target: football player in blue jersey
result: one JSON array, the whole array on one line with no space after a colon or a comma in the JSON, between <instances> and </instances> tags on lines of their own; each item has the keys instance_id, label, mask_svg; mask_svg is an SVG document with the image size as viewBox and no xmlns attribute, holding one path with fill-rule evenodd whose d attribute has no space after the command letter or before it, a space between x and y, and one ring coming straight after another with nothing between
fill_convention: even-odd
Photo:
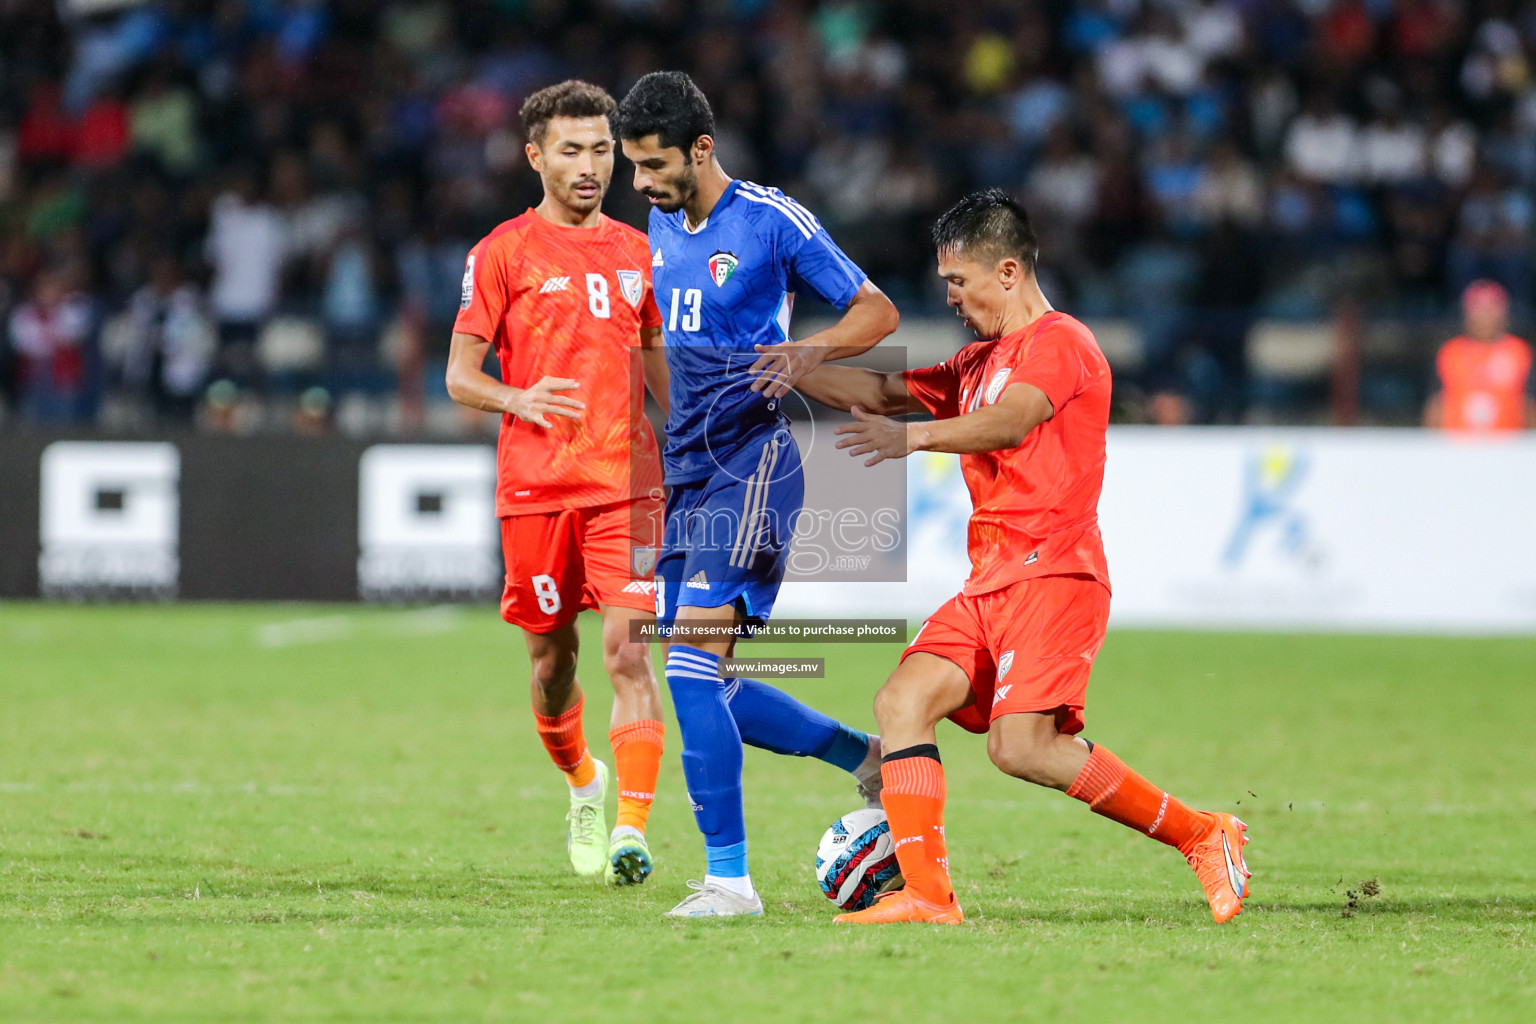
<instances>
[{"instance_id":1,"label":"football player in blue jersey","mask_svg":"<svg viewBox=\"0 0 1536 1024\"><path fill-rule=\"evenodd\" d=\"M685 73L660 71L641 77L620 105L614 122L624 153L635 165L634 187L652 202L649 231L654 287L662 318L672 384L663 458L668 494L665 542L655 568L658 628L673 631L665 671L679 722L685 778L707 854L707 877L669 915L703 917L762 913L748 870L741 786L743 742L780 753L817 757L853 773L869 806L878 807L880 743L753 679L721 678L720 661L732 653L733 631L767 621L784 574L804 491L800 456L781 403L797 382L823 361L863 353L897 328L895 306L838 247L812 214L778 190L729 177L715 157L713 115L706 98ZM802 340L789 338L793 296L808 290L844 312L837 324Z\"/></svg>"}]
</instances>

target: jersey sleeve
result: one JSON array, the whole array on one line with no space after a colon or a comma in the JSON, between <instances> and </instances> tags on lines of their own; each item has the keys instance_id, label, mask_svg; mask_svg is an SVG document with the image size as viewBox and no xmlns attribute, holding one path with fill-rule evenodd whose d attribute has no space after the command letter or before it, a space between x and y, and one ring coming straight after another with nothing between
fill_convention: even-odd
<instances>
[{"instance_id":1,"label":"jersey sleeve","mask_svg":"<svg viewBox=\"0 0 1536 1024\"><path fill-rule=\"evenodd\" d=\"M937 419L951 418L959 414L960 371L955 357L933 366L908 370L903 373L903 379L909 393L915 398Z\"/></svg>"},{"instance_id":2,"label":"jersey sleeve","mask_svg":"<svg viewBox=\"0 0 1536 1024\"><path fill-rule=\"evenodd\" d=\"M804 238L790 259L789 290L799 293L810 291L838 309L845 309L868 277L836 244L824 228L819 228L808 238Z\"/></svg>"},{"instance_id":3,"label":"jersey sleeve","mask_svg":"<svg viewBox=\"0 0 1536 1024\"><path fill-rule=\"evenodd\" d=\"M1011 383L1027 383L1041 390L1051 403L1054 412L1059 412L1065 404L1087 387L1093 375L1083 349L1089 342L1076 331L1064 326L1054 326L1014 343L1015 353L1003 356L1012 366Z\"/></svg>"},{"instance_id":4,"label":"jersey sleeve","mask_svg":"<svg viewBox=\"0 0 1536 1024\"><path fill-rule=\"evenodd\" d=\"M656 299L652 278L648 273L645 278L644 296L639 311L640 326L642 330L652 329L661 327L663 322Z\"/></svg>"},{"instance_id":5,"label":"jersey sleeve","mask_svg":"<svg viewBox=\"0 0 1536 1024\"><path fill-rule=\"evenodd\" d=\"M453 332L475 335L493 342L508 307L509 298L507 290L508 280L505 268L504 247L483 240L468 253L461 285L459 311L455 319Z\"/></svg>"},{"instance_id":6,"label":"jersey sleeve","mask_svg":"<svg viewBox=\"0 0 1536 1024\"><path fill-rule=\"evenodd\" d=\"M775 236L774 245L784 263L789 291L799 293L811 292L838 309L845 309L868 277L837 245L815 217L797 202L775 189L744 185L742 189L751 189L748 199L774 211L765 215L765 221Z\"/></svg>"}]
</instances>

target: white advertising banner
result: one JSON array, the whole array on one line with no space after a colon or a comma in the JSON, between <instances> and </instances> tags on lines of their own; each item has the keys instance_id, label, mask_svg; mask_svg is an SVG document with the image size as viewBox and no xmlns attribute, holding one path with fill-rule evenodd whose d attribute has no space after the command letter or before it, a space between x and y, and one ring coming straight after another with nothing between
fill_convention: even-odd
<instances>
[{"instance_id":1,"label":"white advertising banner","mask_svg":"<svg viewBox=\"0 0 1536 1024\"><path fill-rule=\"evenodd\" d=\"M503 573L495 506L496 450L490 445L384 445L375 445L364 451L359 463L359 593L366 600L424 600L499 595Z\"/></svg>"},{"instance_id":2,"label":"white advertising banner","mask_svg":"<svg viewBox=\"0 0 1536 1024\"><path fill-rule=\"evenodd\" d=\"M1115 593L1114 613L1119 624L1241 626L1403 630L1536 631L1536 439L1474 440L1412 430L1161 430L1146 428L1114 431L1100 515Z\"/></svg>"},{"instance_id":3,"label":"white advertising banner","mask_svg":"<svg viewBox=\"0 0 1536 1024\"><path fill-rule=\"evenodd\" d=\"M1114 592L1112 621L1115 625L1220 628L1536 632L1536 439L1470 440L1413 430L1220 428L1114 428L1110 433L1101 520ZM963 523L970 506L955 461L947 456L919 456L909 465L909 583L899 586L787 586L778 610L784 614L899 614L921 619L953 592L967 572Z\"/></svg>"},{"instance_id":4,"label":"white advertising banner","mask_svg":"<svg viewBox=\"0 0 1536 1024\"><path fill-rule=\"evenodd\" d=\"M179 452L173 444L158 442L87 442L61 441L50 444L42 454L40 469L39 589L43 596L76 599L116 596L167 598L176 596L179 570Z\"/></svg>"}]
</instances>

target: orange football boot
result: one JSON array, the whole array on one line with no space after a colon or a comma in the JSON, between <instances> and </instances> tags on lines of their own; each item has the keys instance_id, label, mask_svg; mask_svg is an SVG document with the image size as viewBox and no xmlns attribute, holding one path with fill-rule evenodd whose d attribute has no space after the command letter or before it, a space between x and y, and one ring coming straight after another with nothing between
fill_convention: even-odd
<instances>
[{"instance_id":1,"label":"orange football boot","mask_svg":"<svg viewBox=\"0 0 1536 1024\"><path fill-rule=\"evenodd\" d=\"M902 922L958 925L964 921L964 915L957 901L952 897L947 905L933 904L905 888L878 895L875 905L860 911L841 914L833 918L836 923L872 924Z\"/></svg>"},{"instance_id":2,"label":"orange football boot","mask_svg":"<svg viewBox=\"0 0 1536 1024\"><path fill-rule=\"evenodd\" d=\"M1214 822L1209 832L1189 850L1185 857L1196 873L1206 893L1216 923L1225 923L1241 912L1243 899L1249 894L1248 879L1251 875L1245 864L1242 849L1249 841L1245 834L1247 825L1232 814L1211 811Z\"/></svg>"}]
</instances>

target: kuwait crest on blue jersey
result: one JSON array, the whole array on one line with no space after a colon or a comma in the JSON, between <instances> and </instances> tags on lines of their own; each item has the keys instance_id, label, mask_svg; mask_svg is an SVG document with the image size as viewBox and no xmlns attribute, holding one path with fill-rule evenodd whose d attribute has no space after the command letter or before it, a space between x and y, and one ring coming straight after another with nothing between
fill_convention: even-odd
<instances>
[{"instance_id":1,"label":"kuwait crest on blue jersey","mask_svg":"<svg viewBox=\"0 0 1536 1024\"><path fill-rule=\"evenodd\" d=\"M708 264L712 278L717 287L722 286L729 280L739 263L738 258L730 251L718 251L709 259Z\"/></svg>"}]
</instances>

